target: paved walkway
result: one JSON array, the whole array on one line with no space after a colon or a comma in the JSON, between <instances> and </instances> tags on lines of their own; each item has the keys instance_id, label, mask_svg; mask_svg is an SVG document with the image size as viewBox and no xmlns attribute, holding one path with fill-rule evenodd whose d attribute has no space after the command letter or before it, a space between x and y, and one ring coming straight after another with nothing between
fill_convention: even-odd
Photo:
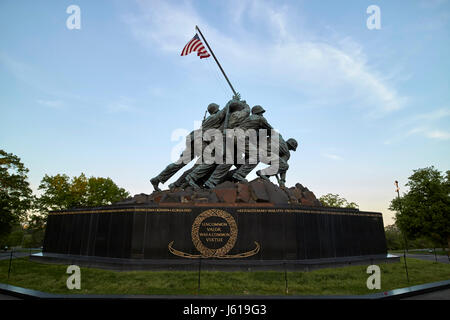
<instances>
[{"instance_id":1,"label":"paved walkway","mask_svg":"<svg viewBox=\"0 0 450 320\"><path fill-rule=\"evenodd\" d=\"M450 289L446 289L438 291L423 294L411 297L405 298L402 300L450 300Z\"/></svg>"},{"instance_id":2,"label":"paved walkway","mask_svg":"<svg viewBox=\"0 0 450 320\"><path fill-rule=\"evenodd\" d=\"M449 264L450 262L447 256L442 255L438 255L437 254L436 259L434 255L428 254L406 254L407 258L411 258L429 261L435 262L437 257L437 262ZM403 257L403 255L397 254Z\"/></svg>"},{"instance_id":3,"label":"paved walkway","mask_svg":"<svg viewBox=\"0 0 450 320\"><path fill-rule=\"evenodd\" d=\"M16 297L3 294L0 294L0 300L21 300L21 299Z\"/></svg>"},{"instance_id":4,"label":"paved walkway","mask_svg":"<svg viewBox=\"0 0 450 320\"><path fill-rule=\"evenodd\" d=\"M14 251L13 254L13 259L18 258L26 257L30 255L30 253L26 251ZM9 260L11 255L10 256L10 252L0 252L0 260Z\"/></svg>"},{"instance_id":5,"label":"paved walkway","mask_svg":"<svg viewBox=\"0 0 450 320\"><path fill-rule=\"evenodd\" d=\"M418 295L411 297L401 299L403 300L450 300L450 289L446 289L438 291ZM0 294L0 300L21 300L20 298L4 294Z\"/></svg>"}]
</instances>

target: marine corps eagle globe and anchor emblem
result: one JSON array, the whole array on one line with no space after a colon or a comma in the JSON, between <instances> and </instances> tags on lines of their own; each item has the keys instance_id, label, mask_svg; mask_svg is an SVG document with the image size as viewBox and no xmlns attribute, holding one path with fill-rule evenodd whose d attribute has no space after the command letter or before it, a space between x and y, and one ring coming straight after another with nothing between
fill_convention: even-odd
<instances>
[{"instance_id":1,"label":"marine corps eagle globe and anchor emblem","mask_svg":"<svg viewBox=\"0 0 450 320\"><path fill-rule=\"evenodd\" d=\"M190 254L174 249L174 241L171 241L168 246L169 251L173 254L185 258L218 258L222 259L239 258L244 258L252 256L258 253L260 249L259 243L254 241L256 247L252 250L246 252L235 254L227 254L235 245L237 239L238 231L237 225L233 216L224 210L216 209L210 209L203 212L196 217L192 225L191 233L193 244L200 254Z\"/></svg>"}]
</instances>

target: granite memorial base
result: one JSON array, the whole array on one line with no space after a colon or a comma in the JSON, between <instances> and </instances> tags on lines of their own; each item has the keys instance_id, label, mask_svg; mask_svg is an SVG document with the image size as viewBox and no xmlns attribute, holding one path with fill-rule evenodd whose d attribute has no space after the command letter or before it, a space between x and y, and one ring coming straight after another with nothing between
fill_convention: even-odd
<instances>
[{"instance_id":1,"label":"granite memorial base","mask_svg":"<svg viewBox=\"0 0 450 320\"><path fill-rule=\"evenodd\" d=\"M271 203L233 204L220 203L216 205L209 203L192 205L162 203L139 205L117 205L93 208L84 208L53 212L49 214L42 253L33 255L33 261L70 264L119 270L230 270L308 270L325 267L386 262L397 262L399 258L387 254L382 215L378 213L360 211L356 209L346 209L319 207L309 207L301 205L275 205Z\"/></svg>"}]
</instances>

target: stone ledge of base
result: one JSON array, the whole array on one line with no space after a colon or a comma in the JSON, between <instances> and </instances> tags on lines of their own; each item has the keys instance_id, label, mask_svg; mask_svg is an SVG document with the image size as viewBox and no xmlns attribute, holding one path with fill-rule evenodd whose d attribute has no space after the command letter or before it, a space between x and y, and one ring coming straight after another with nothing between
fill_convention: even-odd
<instances>
[{"instance_id":1,"label":"stone ledge of base","mask_svg":"<svg viewBox=\"0 0 450 320\"><path fill-rule=\"evenodd\" d=\"M89 299L96 300L103 299L144 300L177 300L184 299L203 300L201 299L216 300L230 299L237 300L250 300L254 299L267 300L296 300L303 299L307 300L324 299L389 299L399 299L450 288L450 280L429 283L372 294L362 295L347 295L325 296L235 296L216 296L194 295L176 295L172 296L168 295L100 295L92 294L88 295L76 294L54 294L0 283L0 293L23 299Z\"/></svg>"}]
</instances>

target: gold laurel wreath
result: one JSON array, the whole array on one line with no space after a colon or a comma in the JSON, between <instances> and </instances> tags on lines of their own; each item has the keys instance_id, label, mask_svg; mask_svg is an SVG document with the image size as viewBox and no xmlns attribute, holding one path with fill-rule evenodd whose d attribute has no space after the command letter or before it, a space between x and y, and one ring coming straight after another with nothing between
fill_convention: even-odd
<instances>
[{"instance_id":1,"label":"gold laurel wreath","mask_svg":"<svg viewBox=\"0 0 450 320\"><path fill-rule=\"evenodd\" d=\"M251 256L257 254L260 249L259 243L255 241L256 248L247 252L231 255L226 254L234 247L237 237L238 230L237 225L233 217L226 211L218 209L210 209L203 212L196 217L192 226L191 234L193 243L196 248L201 254L199 255L194 255L177 250L173 248L173 241L169 243L168 248L171 253L175 255L187 258L219 258L223 259L230 258L242 258ZM205 246L200 239L199 233L200 225L205 219L210 217L219 217L227 221L230 231L230 235L226 244L220 248L216 249L212 249Z\"/></svg>"},{"instance_id":2,"label":"gold laurel wreath","mask_svg":"<svg viewBox=\"0 0 450 320\"><path fill-rule=\"evenodd\" d=\"M192 226L192 230L191 234L193 243L196 248L203 256L208 257L212 257L223 256L227 254L234 246L237 238L237 232L238 232L236 223L234 219L230 214L225 211L218 209L210 209L203 212L196 217ZM227 222L230 229L230 234L229 238L227 242L223 247L216 249L211 249L207 247L201 242L199 234L199 229L202 222L209 217L219 217L223 219Z\"/></svg>"}]
</instances>

